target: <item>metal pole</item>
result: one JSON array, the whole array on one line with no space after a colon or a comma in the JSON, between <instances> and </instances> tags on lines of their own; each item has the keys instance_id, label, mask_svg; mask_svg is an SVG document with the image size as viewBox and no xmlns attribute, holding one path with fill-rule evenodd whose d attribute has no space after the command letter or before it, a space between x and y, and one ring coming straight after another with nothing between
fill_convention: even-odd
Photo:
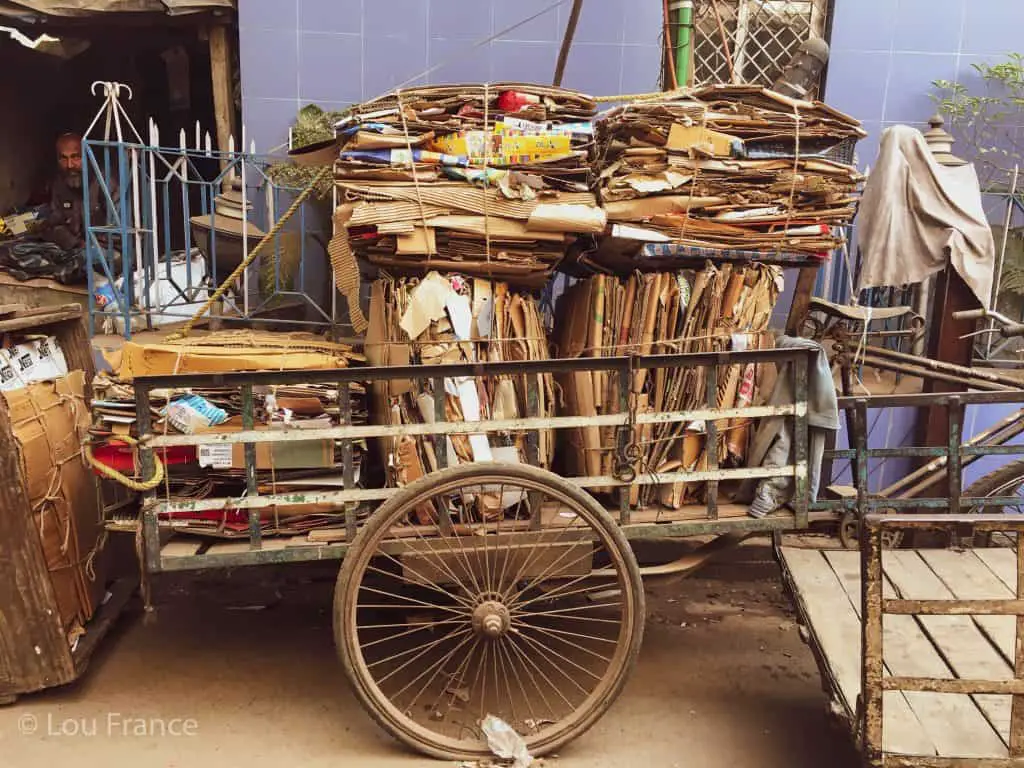
<instances>
[{"instance_id":1,"label":"metal pole","mask_svg":"<svg viewBox=\"0 0 1024 768\"><path fill-rule=\"evenodd\" d=\"M1020 379L992 372L933 359L903 353L883 347L865 346L863 354L903 361L924 368L956 374L965 378L976 379L1006 386L1015 389L1020 389L1024 383Z\"/></svg>"},{"instance_id":2,"label":"metal pole","mask_svg":"<svg viewBox=\"0 0 1024 768\"><path fill-rule=\"evenodd\" d=\"M574 0L567 23L566 28L558 57L553 81L553 85L557 87L561 87L564 74L579 18L582 8L583 0Z\"/></svg>"}]
</instances>

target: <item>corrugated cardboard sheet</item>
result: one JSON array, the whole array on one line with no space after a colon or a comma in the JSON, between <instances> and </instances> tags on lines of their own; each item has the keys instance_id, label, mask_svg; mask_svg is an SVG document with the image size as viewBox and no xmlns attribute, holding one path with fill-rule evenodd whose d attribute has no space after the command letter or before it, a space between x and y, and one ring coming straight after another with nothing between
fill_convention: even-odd
<instances>
[{"instance_id":1,"label":"corrugated cardboard sheet","mask_svg":"<svg viewBox=\"0 0 1024 768\"><path fill-rule=\"evenodd\" d=\"M762 348L771 342L766 331L779 290L780 269L763 265L707 267L703 271L634 275L625 280L601 275L574 284L561 300L556 325L558 355L566 357L606 357L629 354L697 353ZM638 473L688 471L707 468L705 424L695 422L635 426L631 439L640 449L634 468ZM646 411L669 412L704 408L709 401L705 369L680 368L634 372L626 399L638 413ZM558 376L566 414L586 417L623 411L619 377L603 371L570 373ZM563 431L566 471L591 476L610 475L615 471L617 434L613 428L587 427ZM757 371L753 365L719 366L717 392L712 395L719 408L748 407L755 397ZM722 466L741 466L745 460L751 427L749 419L720 421L718 454ZM658 500L672 509L703 494L703 483L628 488L631 503L646 506Z\"/></svg>"},{"instance_id":2,"label":"corrugated cardboard sheet","mask_svg":"<svg viewBox=\"0 0 1024 768\"><path fill-rule=\"evenodd\" d=\"M10 415L18 448L23 478L33 510L33 516L51 576L63 627L66 632L89 621L103 594L104 580L99 553L93 553L102 534L94 477L82 460L81 437L89 427L90 415L85 400L85 377L83 371L76 371L53 382L35 383L23 389L3 393Z\"/></svg>"},{"instance_id":3,"label":"corrugated cardboard sheet","mask_svg":"<svg viewBox=\"0 0 1024 768\"><path fill-rule=\"evenodd\" d=\"M508 284L432 272L422 279L379 279L371 285L370 326L366 339L366 356L371 365L399 365L536 360L548 358L547 336L536 298L510 289ZM445 379L445 392L435 392L432 381L389 381L372 386L372 421L394 425L432 422L435 417L435 397L442 397L448 421L472 421L521 418L528 415L528 384L526 376ZM387 467L389 484L404 486L440 467L434 440L405 436L379 441L381 459ZM447 464L495 460L527 462L526 433L503 435L453 435L444 441ZM537 376L537 415L554 415L555 390L551 375ZM539 431L537 465L547 468L552 463L554 435L548 430ZM429 522L429 514L420 515L421 522Z\"/></svg>"},{"instance_id":4,"label":"corrugated cardboard sheet","mask_svg":"<svg viewBox=\"0 0 1024 768\"><path fill-rule=\"evenodd\" d=\"M130 381L137 376L270 370L334 369L347 367L352 356L351 346L327 342L321 337L303 333L264 333L248 331L230 331L157 344L129 342L120 350L108 356L108 361L116 369L121 381Z\"/></svg>"}]
</instances>

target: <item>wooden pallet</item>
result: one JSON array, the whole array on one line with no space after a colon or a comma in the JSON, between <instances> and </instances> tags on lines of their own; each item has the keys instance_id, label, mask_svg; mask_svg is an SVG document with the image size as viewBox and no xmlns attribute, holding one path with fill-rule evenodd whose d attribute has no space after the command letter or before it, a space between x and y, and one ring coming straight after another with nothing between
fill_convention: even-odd
<instances>
[{"instance_id":1,"label":"wooden pallet","mask_svg":"<svg viewBox=\"0 0 1024 768\"><path fill-rule=\"evenodd\" d=\"M780 550L784 574L798 607L834 702L832 707L844 717L855 734L859 734L857 703L861 690L861 605L860 552L843 550L821 550L785 547ZM946 679L1012 680L1016 622L1012 616L928 616L886 615L884 621L884 662L886 675ZM947 758L1008 758L1011 696L888 691L884 695L883 747L887 754ZM1015 599L1016 578L1016 554L1012 549L956 550L888 550L883 557L885 598L911 599Z\"/></svg>"}]
</instances>

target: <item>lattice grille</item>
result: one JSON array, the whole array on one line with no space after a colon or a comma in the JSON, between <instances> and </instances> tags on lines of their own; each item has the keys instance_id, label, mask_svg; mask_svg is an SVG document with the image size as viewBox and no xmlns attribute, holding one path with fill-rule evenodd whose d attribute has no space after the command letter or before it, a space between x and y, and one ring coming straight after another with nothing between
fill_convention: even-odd
<instances>
[{"instance_id":1,"label":"lattice grille","mask_svg":"<svg viewBox=\"0 0 1024 768\"><path fill-rule=\"evenodd\" d=\"M697 0L694 11L695 25L694 73L696 84L727 83L732 81L715 10L716 5L728 42L735 74L735 81L771 85L804 41L811 35L824 36L827 0Z\"/></svg>"}]
</instances>

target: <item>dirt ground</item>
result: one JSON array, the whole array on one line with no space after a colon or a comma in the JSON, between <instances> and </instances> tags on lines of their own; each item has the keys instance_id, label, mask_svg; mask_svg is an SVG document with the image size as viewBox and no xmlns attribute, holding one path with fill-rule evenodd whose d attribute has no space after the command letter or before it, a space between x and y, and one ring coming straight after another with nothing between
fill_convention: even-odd
<instances>
[{"instance_id":1,"label":"dirt ground","mask_svg":"<svg viewBox=\"0 0 1024 768\"><path fill-rule=\"evenodd\" d=\"M24 698L0 712L0 767L15 768L73 763L77 768L242 766L246 768L355 765L371 767L446 765L404 752L364 714L348 688L332 646L330 605L335 566L320 565L161 577L155 589L156 612L144 616L139 606L124 617L80 684ZM619 768L626 766L706 768L855 767L850 736L830 722L817 668L800 635L767 541L749 542L689 579L648 589L648 625L638 665L621 699L591 731L544 763L545 768Z\"/></svg>"}]
</instances>

